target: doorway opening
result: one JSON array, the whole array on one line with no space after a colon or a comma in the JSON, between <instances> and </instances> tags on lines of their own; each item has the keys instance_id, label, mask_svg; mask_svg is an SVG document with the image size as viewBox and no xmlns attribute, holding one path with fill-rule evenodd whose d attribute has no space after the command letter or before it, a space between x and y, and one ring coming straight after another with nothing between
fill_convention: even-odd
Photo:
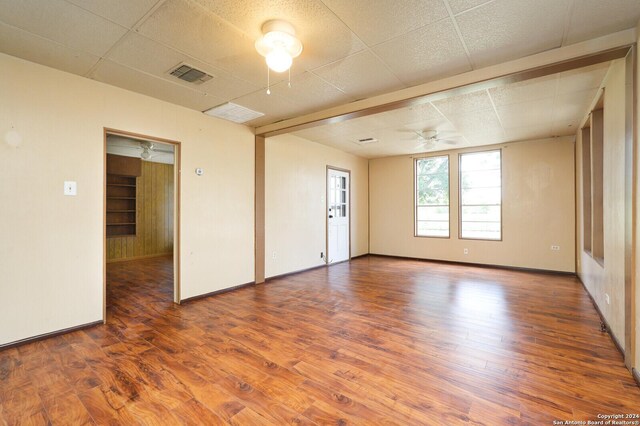
<instances>
[{"instance_id":1,"label":"doorway opening","mask_svg":"<svg viewBox=\"0 0 640 426\"><path fill-rule=\"evenodd\" d=\"M143 304L163 304L169 307L180 302L179 269L179 165L180 143L173 141L105 128L104 139L104 163L105 167L104 182L104 320L121 305L131 306L132 301Z\"/></svg>"},{"instance_id":2,"label":"doorway opening","mask_svg":"<svg viewBox=\"0 0 640 426\"><path fill-rule=\"evenodd\" d=\"M327 263L336 263L350 260L351 256L350 219L351 215L350 208L350 171L328 166L327 169L327 241L326 245L327 255Z\"/></svg>"}]
</instances>

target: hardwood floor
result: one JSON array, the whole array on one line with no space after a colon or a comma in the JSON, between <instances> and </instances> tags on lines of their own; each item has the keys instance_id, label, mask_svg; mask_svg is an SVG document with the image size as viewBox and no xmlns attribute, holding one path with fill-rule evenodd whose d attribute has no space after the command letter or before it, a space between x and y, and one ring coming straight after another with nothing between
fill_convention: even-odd
<instances>
[{"instance_id":1,"label":"hardwood floor","mask_svg":"<svg viewBox=\"0 0 640 426\"><path fill-rule=\"evenodd\" d=\"M0 352L0 423L5 424L276 424L487 424L552 424L552 420L597 420L597 414L640 413L640 392L608 335L599 332L599 318L579 282L573 277L373 257L365 257L181 305L171 303L171 260L165 257L108 265L109 292L108 324L21 346Z\"/></svg>"}]
</instances>

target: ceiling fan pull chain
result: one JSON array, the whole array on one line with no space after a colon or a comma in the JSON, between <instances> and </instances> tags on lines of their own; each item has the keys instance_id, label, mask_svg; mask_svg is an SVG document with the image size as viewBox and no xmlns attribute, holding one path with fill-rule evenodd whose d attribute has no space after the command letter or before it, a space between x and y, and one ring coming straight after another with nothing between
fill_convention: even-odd
<instances>
[{"instance_id":1,"label":"ceiling fan pull chain","mask_svg":"<svg viewBox=\"0 0 640 426\"><path fill-rule=\"evenodd\" d=\"M291 68L289 68L288 71L288 88L291 88Z\"/></svg>"}]
</instances>

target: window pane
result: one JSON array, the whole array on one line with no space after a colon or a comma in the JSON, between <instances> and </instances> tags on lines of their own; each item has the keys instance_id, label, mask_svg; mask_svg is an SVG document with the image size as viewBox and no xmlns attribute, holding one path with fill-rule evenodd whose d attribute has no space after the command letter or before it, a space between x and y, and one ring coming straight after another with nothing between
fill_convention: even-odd
<instances>
[{"instance_id":1,"label":"window pane","mask_svg":"<svg viewBox=\"0 0 640 426\"><path fill-rule=\"evenodd\" d=\"M448 222L449 218L449 206L435 206L437 207L429 206L424 206L422 207L418 207L417 214L417 220L420 221L432 220L435 221L443 221Z\"/></svg>"},{"instance_id":2,"label":"window pane","mask_svg":"<svg viewBox=\"0 0 640 426\"><path fill-rule=\"evenodd\" d=\"M501 174L500 170L489 170L487 171L479 171L465 172L461 173L461 184L462 188L477 187L499 187L501 184Z\"/></svg>"},{"instance_id":3,"label":"window pane","mask_svg":"<svg viewBox=\"0 0 640 426\"><path fill-rule=\"evenodd\" d=\"M499 240L501 236L500 227L500 222L462 222L462 233L465 238L490 239Z\"/></svg>"},{"instance_id":4,"label":"window pane","mask_svg":"<svg viewBox=\"0 0 640 426\"><path fill-rule=\"evenodd\" d=\"M417 172L418 175L428 174L443 173L448 173L448 156L443 156L441 157L433 157L420 159L416 162L418 163Z\"/></svg>"},{"instance_id":5,"label":"window pane","mask_svg":"<svg viewBox=\"0 0 640 426\"><path fill-rule=\"evenodd\" d=\"M462 238L469 238L497 240L501 239L501 151L490 151L460 155L460 185L461 221L460 234Z\"/></svg>"},{"instance_id":6,"label":"window pane","mask_svg":"<svg viewBox=\"0 0 640 426\"><path fill-rule=\"evenodd\" d=\"M501 219L501 206L476 206L472 207L466 206L462 208L462 221L464 222L468 221L479 222L496 222L500 223Z\"/></svg>"},{"instance_id":7,"label":"window pane","mask_svg":"<svg viewBox=\"0 0 640 426\"><path fill-rule=\"evenodd\" d=\"M417 235L420 236L443 237L449 237L449 225L448 221L444 222L430 221L417 221Z\"/></svg>"},{"instance_id":8,"label":"window pane","mask_svg":"<svg viewBox=\"0 0 640 426\"><path fill-rule=\"evenodd\" d=\"M423 158L416 160L416 192L415 196L416 210L416 235L423 236L449 237L449 173L448 156Z\"/></svg>"},{"instance_id":9,"label":"window pane","mask_svg":"<svg viewBox=\"0 0 640 426\"><path fill-rule=\"evenodd\" d=\"M493 188L473 188L462 189L461 193L462 197L462 205L499 205L501 202L501 187Z\"/></svg>"},{"instance_id":10,"label":"window pane","mask_svg":"<svg viewBox=\"0 0 640 426\"><path fill-rule=\"evenodd\" d=\"M468 171L495 170L500 170L501 165L500 151L487 151L489 152L484 152L464 154L461 155L461 160L460 164L461 170Z\"/></svg>"}]
</instances>

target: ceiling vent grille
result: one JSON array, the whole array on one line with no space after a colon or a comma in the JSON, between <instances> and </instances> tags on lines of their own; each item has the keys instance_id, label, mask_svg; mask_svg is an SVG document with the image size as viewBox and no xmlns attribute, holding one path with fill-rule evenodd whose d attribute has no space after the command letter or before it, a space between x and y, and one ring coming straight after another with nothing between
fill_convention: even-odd
<instances>
[{"instance_id":1,"label":"ceiling vent grille","mask_svg":"<svg viewBox=\"0 0 640 426\"><path fill-rule=\"evenodd\" d=\"M378 141L376 138L368 137L370 138L365 138L357 140L356 143L359 145L365 145L375 143L379 142Z\"/></svg>"},{"instance_id":2,"label":"ceiling vent grille","mask_svg":"<svg viewBox=\"0 0 640 426\"><path fill-rule=\"evenodd\" d=\"M211 116L220 118L238 123L244 123L265 115L264 114L233 103L229 102L228 103L219 105L208 110L204 111L204 113Z\"/></svg>"},{"instance_id":3,"label":"ceiling vent grille","mask_svg":"<svg viewBox=\"0 0 640 426\"><path fill-rule=\"evenodd\" d=\"M170 74L184 81L195 84L201 84L212 79L214 77L202 71L192 67L186 64L181 64L176 68L171 71L170 70Z\"/></svg>"}]
</instances>

